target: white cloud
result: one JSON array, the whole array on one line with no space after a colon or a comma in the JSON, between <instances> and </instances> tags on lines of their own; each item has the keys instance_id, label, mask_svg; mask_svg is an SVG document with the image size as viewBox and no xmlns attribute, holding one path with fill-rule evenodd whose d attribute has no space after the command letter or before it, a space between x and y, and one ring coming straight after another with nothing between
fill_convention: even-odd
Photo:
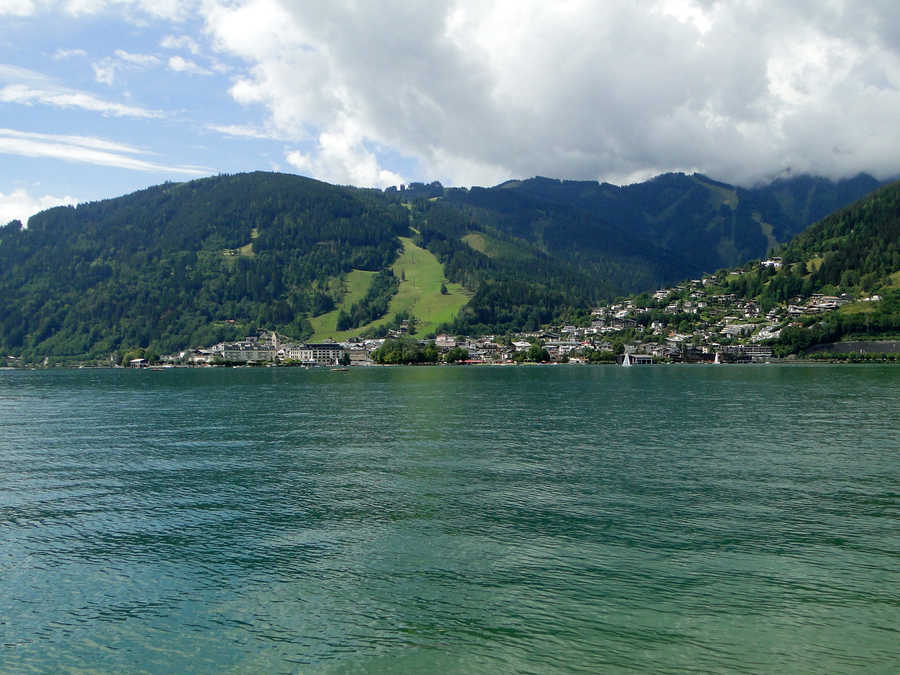
<instances>
[{"instance_id":1,"label":"white cloud","mask_svg":"<svg viewBox=\"0 0 900 675\"><path fill-rule=\"evenodd\" d=\"M8 15L11 16L29 16L35 13L37 8L36 3L32 0L0 0L0 16Z\"/></svg>"},{"instance_id":2,"label":"white cloud","mask_svg":"<svg viewBox=\"0 0 900 675\"><path fill-rule=\"evenodd\" d=\"M277 135L265 130L250 126L238 125L224 125L208 124L205 128L227 136L245 138L273 140L280 140Z\"/></svg>"},{"instance_id":3,"label":"white cloud","mask_svg":"<svg viewBox=\"0 0 900 675\"><path fill-rule=\"evenodd\" d=\"M375 154L365 146L363 138L359 134L349 131L346 125L340 128L324 132L319 136L315 151L311 154L305 154L298 150L287 151L285 158L288 163L302 173L330 182L381 188L406 183L405 179L398 174L380 167Z\"/></svg>"},{"instance_id":4,"label":"white cloud","mask_svg":"<svg viewBox=\"0 0 900 675\"><path fill-rule=\"evenodd\" d=\"M0 64L0 102L27 105L45 105L61 108L78 108L116 117L151 118L163 117L161 113L143 108L104 100L89 93L71 89L60 84L45 75L26 69Z\"/></svg>"},{"instance_id":5,"label":"white cloud","mask_svg":"<svg viewBox=\"0 0 900 675\"><path fill-rule=\"evenodd\" d=\"M48 82L50 78L42 74L32 70L16 66L5 64L0 64L0 82L20 82L43 83Z\"/></svg>"},{"instance_id":6,"label":"white cloud","mask_svg":"<svg viewBox=\"0 0 900 675\"><path fill-rule=\"evenodd\" d=\"M94 77L97 82L111 86L115 80L116 71L118 66L115 61L109 59L105 59L98 62L92 63L92 68L94 72Z\"/></svg>"},{"instance_id":7,"label":"white cloud","mask_svg":"<svg viewBox=\"0 0 900 675\"><path fill-rule=\"evenodd\" d=\"M66 49L58 48L54 54L53 58L56 60L64 60L76 57L82 57L87 56L87 52L82 49Z\"/></svg>"},{"instance_id":8,"label":"white cloud","mask_svg":"<svg viewBox=\"0 0 900 675\"><path fill-rule=\"evenodd\" d=\"M6 129L0 129L0 153L35 158L50 158L139 171L171 173L197 176L211 173L210 169L204 167L184 166L168 166L138 158L132 155L147 153L133 147L101 139L80 136L45 134Z\"/></svg>"},{"instance_id":9,"label":"white cloud","mask_svg":"<svg viewBox=\"0 0 900 675\"><path fill-rule=\"evenodd\" d=\"M113 57L107 57L96 62L92 63L95 79L99 83L111 85L115 82L118 72L122 70L139 71L154 67L160 64L159 58L151 54L132 53L121 49L115 49Z\"/></svg>"},{"instance_id":10,"label":"white cloud","mask_svg":"<svg viewBox=\"0 0 900 675\"><path fill-rule=\"evenodd\" d=\"M170 70L177 72L182 72L190 74L203 75L209 75L211 72L192 61L179 56L171 56L168 61L168 66Z\"/></svg>"},{"instance_id":11,"label":"white cloud","mask_svg":"<svg viewBox=\"0 0 900 675\"><path fill-rule=\"evenodd\" d=\"M66 12L74 16L89 15L95 14L102 10L109 4L103 0L67 0L62 3Z\"/></svg>"},{"instance_id":12,"label":"white cloud","mask_svg":"<svg viewBox=\"0 0 900 675\"><path fill-rule=\"evenodd\" d=\"M185 49L194 55L199 55L200 51L200 46L192 37L185 35L176 36L174 35L167 35L160 41L160 46L166 49Z\"/></svg>"},{"instance_id":13,"label":"white cloud","mask_svg":"<svg viewBox=\"0 0 900 675\"><path fill-rule=\"evenodd\" d=\"M134 66L145 68L157 65L161 62L156 56L149 54L130 53L121 49L117 49L113 52L118 58Z\"/></svg>"},{"instance_id":14,"label":"white cloud","mask_svg":"<svg viewBox=\"0 0 900 675\"><path fill-rule=\"evenodd\" d=\"M133 146L98 138L75 135L65 135L27 132L6 128L0 128L0 136L13 137L44 141L56 142L80 146L93 149L117 153L136 154L152 154L147 151Z\"/></svg>"},{"instance_id":15,"label":"white cloud","mask_svg":"<svg viewBox=\"0 0 900 675\"><path fill-rule=\"evenodd\" d=\"M5 225L14 220L18 220L25 224L30 217L39 212L55 206L66 205L77 205L77 200L70 196L59 197L50 195L45 195L38 197L31 196L25 189L19 188L8 194L0 192L0 226Z\"/></svg>"},{"instance_id":16,"label":"white cloud","mask_svg":"<svg viewBox=\"0 0 900 675\"><path fill-rule=\"evenodd\" d=\"M76 17L84 15L94 15L111 8L119 8L124 11L126 18L134 18L130 13L135 12L152 18L179 21L188 16L198 3L190 0L65 0L64 2L51 4L61 4L65 12Z\"/></svg>"},{"instance_id":17,"label":"white cloud","mask_svg":"<svg viewBox=\"0 0 900 675\"><path fill-rule=\"evenodd\" d=\"M882 0L716 2L712 0L567 0L551 3L528 0L451 0L440 4L393 0L375 4L348 0L314 3L293 0L0 0L0 15L60 12L73 16L115 11L129 21L159 20L160 48L180 51L161 60L168 69L188 74L224 73L235 62L229 93L236 102L262 110L264 135L305 145L288 149L295 165L342 183L362 178L379 185L388 153L422 168L422 178L467 185L538 174L566 177L611 179L691 167L727 181L749 183L789 167L836 177L867 169L883 177L900 172L900 135L894 131L900 114L900 5ZM82 107L109 115L160 116L156 112L103 100L53 84L21 80L4 85L0 65L0 101ZM123 51L94 65L96 80L112 85L127 67L156 67L159 57ZM190 18L204 21L203 32L190 33ZM201 56L201 45L215 50L220 62Z\"/></svg>"},{"instance_id":18,"label":"white cloud","mask_svg":"<svg viewBox=\"0 0 900 675\"><path fill-rule=\"evenodd\" d=\"M400 1L371 4L337 0L326 4L279 0L209 1L203 8L209 34L218 50L245 60L249 68L232 83L231 96L242 104L263 106L274 129L290 138L312 133L320 142L308 153L291 153L293 165L350 181L355 175L379 176L368 162L369 148L382 147L415 159L435 178L465 184L484 178L541 174L578 178L600 178L692 167L728 181L751 182L789 166L836 177L866 170L885 175L900 170L900 136L895 131L900 112L900 6L876 2L719 3L702 0L529 2L522 0L456 0L440 5Z\"/></svg>"},{"instance_id":19,"label":"white cloud","mask_svg":"<svg viewBox=\"0 0 900 675\"><path fill-rule=\"evenodd\" d=\"M139 16L176 21L183 20L194 11L200 2L192 0L0 0L0 15L25 16L32 16L42 11L61 11L73 17L77 17L95 15L107 10L116 8L123 12L126 19L135 19Z\"/></svg>"},{"instance_id":20,"label":"white cloud","mask_svg":"<svg viewBox=\"0 0 900 675\"><path fill-rule=\"evenodd\" d=\"M120 117L149 118L162 117L161 113L137 107L106 101L84 92L61 90L63 89L51 90L33 88L26 85L8 85L0 89L0 102L28 105L40 104L63 108L79 108L111 116Z\"/></svg>"}]
</instances>

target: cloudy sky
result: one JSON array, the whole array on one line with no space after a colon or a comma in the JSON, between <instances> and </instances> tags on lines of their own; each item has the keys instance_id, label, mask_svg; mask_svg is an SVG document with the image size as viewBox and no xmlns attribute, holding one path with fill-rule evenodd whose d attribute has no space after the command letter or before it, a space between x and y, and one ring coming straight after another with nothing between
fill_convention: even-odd
<instances>
[{"instance_id":1,"label":"cloudy sky","mask_svg":"<svg viewBox=\"0 0 900 675\"><path fill-rule=\"evenodd\" d=\"M0 224L52 205L111 197L164 181L259 169L293 172L337 183L382 187L417 180L439 180L448 185L491 185L512 177L546 176L628 183L670 170L699 171L726 181L750 185L788 170L840 177L866 170L883 179L900 173L900 9L895 0L816 0L768 1L664 0L526 1L449 0L445 2L330 0L0 0Z\"/></svg>"}]
</instances>

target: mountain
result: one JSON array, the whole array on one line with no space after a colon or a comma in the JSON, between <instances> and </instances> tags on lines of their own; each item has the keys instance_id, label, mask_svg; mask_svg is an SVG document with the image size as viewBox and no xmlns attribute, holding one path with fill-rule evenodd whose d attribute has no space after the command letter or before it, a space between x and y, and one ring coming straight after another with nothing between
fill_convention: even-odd
<instances>
[{"instance_id":1,"label":"mountain","mask_svg":"<svg viewBox=\"0 0 900 675\"><path fill-rule=\"evenodd\" d=\"M723 269L696 282L685 281L652 297L644 293L627 301L632 321L644 327L655 326L651 337L646 332L626 337L661 342L675 338L683 348L705 348L708 352L767 342L778 355L815 351L848 353L847 345L835 344L852 339L854 354L893 351L900 334L900 181L883 187L819 221L780 248L779 255L765 260L752 260L733 270ZM876 344L872 340L894 341L890 344Z\"/></svg>"},{"instance_id":2,"label":"mountain","mask_svg":"<svg viewBox=\"0 0 900 675\"><path fill-rule=\"evenodd\" d=\"M454 239L459 222L439 219L440 205L430 212L430 224L421 221L420 210L383 191L334 186L294 175L261 172L160 185L115 199L47 210L30 218L27 229L16 221L0 229L0 352L32 363L51 356L58 362L103 358L140 346L160 353L206 345L271 328L294 338L344 337L362 332L385 333L388 325L412 318L424 333L453 318L469 301L488 303L491 322L510 327L530 319L541 323L574 307L587 307L596 296L614 289L570 264L521 242L512 242L502 258L481 253ZM467 253L443 265L432 251L445 252L437 237L447 237Z\"/></svg>"},{"instance_id":3,"label":"mountain","mask_svg":"<svg viewBox=\"0 0 900 675\"><path fill-rule=\"evenodd\" d=\"M334 280L355 269L376 271L392 264L401 245L398 236L409 232L408 211L377 191L346 189L287 174L255 173L156 186L124 197L71 207L53 208L30 218L27 229L14 222L0 230L0 345L6 352L34 359L43 355L99 357L124 348L150 345L165 351L215 342L264 325L298 335L309 332L306 317L333 309L335 302Z\"/></svg>"},{"instance_id":4,"label":"mountain","mask_svg":"<svg viewBox=\"0 0 900 675\"><path fill-rule=\"evenodd\" d=\"M749 189L732 186L700 175L665 174L643 183L620 187L589 181L566 181L539 177L521 181L508 181L492 188L436 190L436 183L425 187L431 200L438 196L467 215L474 223L530 243L552 255L575 262L582 268L608 272L607 279L615 285L634 291L727 267L736 266L749 259L759 257L833 211L852 202L880 186L877 180L865 174L837 182L806 176L779 180L767 185Z\"/></svg>"},{"instance_id":5,"label":"mountain","mask_svg":"<svg viewBox=\"0 0 900 675\"><path fill-rule=\"evenodd\" d=\"M784 252L782 270L767 283L786 297L796 286L799 279L808 284L809 292L827 295L845 294L862 302L853 303L823 317L805 317L801 327L792 327L782 333L781 341L788 351L800 351L813 345L858 337L900 337L900 180L882 188L856 203L829 216L794 238Z\"/></svg>"},{"instance_id":6,"label":"mountain","mask_svg":"<svg viewBox=\"0 0 900 675\"><path fill-rule=\"evenodd\" d=\"M16 221L0 229L0 351L31 363L52 355L56 361L99 359L140 346L164 353L272 329L297 338L382 334L392 325L408 319L424 334L440 328L472 333L536 328L553 320L581 321L596 301L718 267L747 251L759 256L824 210L872 187L875 180L865 176L839 183L809 178L791 179L753 190L735 188L698 175L668 174L643 184L619 188L606 184L538 178L508 182L493 188L446 189L436 183L384 191L335 186L290 174L257 172L160 185L115 199L47 210L30 218L27 229Z\"/></svg>"}]
</instances>

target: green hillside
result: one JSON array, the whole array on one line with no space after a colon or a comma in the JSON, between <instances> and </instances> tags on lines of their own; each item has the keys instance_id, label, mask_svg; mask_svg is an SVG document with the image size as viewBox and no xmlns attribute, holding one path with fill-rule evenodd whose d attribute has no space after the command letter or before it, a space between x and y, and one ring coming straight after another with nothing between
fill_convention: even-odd
<instances>
[{"instance_id":1,"label":"green hillside","mask_svg":"<svg viewBox=\"0 0 900 675\"><path fill-rule=\"evenodd\" d=\"M607 268L584 267L575 262L548 254L532 244L475 221L443 200L416 202L411 215L416 227L415 243L431 252L443 266L446 278L470 291L472 296L453 321L441 328L455 333L478 334L532 329L556 319L569 320L578 315L584 315L589 307L600 298L613 296L621 287L609 281L610 275L622 272L628 274L641 263L626 259L610 260Z\"/></svg>"},{"instance_id":2,"label":"green hillside","mask_svg":"<svg viewBox=\"0 0 900 675\"><path fill-rule=\"evenodd\" d=\"M409 210L377 191L337 187L297 176L261 172L161 185L116 199L48 210L31 218L26 229L14 222L0 229L0 353L17 355L30 362L50 354L59 360L103 357L135 347L148 347L160 353L207 345L268 327L298 338L312 334L309 318L331 311L344 297L339 279L355 270L377 271L392 265L402 247L398 236L409 234Z\"/></svg>"},{"instance_id":3,"label":"green hillside","mask_svg":"<svg viewBox=\"0 0 900 675\"><path fill-rule=\"evenodd\" d=\"M805 176L779 180L764 186L746 189L722 183L701 175L665 174L643 183L619 187L592 181L568 181L540 177L518 181L509 181L493 188L445 189L436 184L413 186L405 194L434 200L437 196L460 211L480 229L500 232L597 273L601 281L632 292L741 263L762 256L778 244L786 242L814 222L876 189L879 182L866 174L837 182Z\"/></svg>"},{"instance_id":4,"label":"green hillside","mask_svg":"<svg viewBox=\"0 0 900 675\"><path fill-rule=\"evenodd\" d=\"M373 333L378 327L396 325L398 316L410 316L415 318L416 334L426 334L434 332L441 324L452 321L471 296L461 285L447 281L444 275L442 265L432 253L415 245L411 238L401 237L403 251L391 267L395 276L399 281L398 291L391 299L387 312L383 317L353 329L340 331L336 327L340 310L349 311L352 305L364 298L375 272L352 271L347 277L347 291L339 308L309 320L314 330L312 340L334 339L338 341L363 334ZM446 292L441 294L442 284Z\"/></svg>"},{"instance_id":5,"label":"green hillside","mask_svg":"<svg viewBox=\"0 0 900 675\"><path fill-rule=\"evenodd\" d=\"M793 351L806 349L815 344L832 342L844 339L880 337L900 338L900 181L876 191L870 196L826 218L795 238L784 251L784 266L779 274L769 282L761 297L772 296L771 287L782 288L782 296L793 290L800 278L810 291L830 295L846 295L857 300L824 317L807 317L800 327L793 327L782 334L781 342Z\"/></svg>"},{"instance_id":6,"label":"green hillside","mask_svg":"<svg viewBox=\"0 0 900 675\"><path fill-rule=\"evenodd\" d=\"M447 281L441 264L433 253L414 244L412 239L400 237L405 249L393 265L394 275L401 279L399 291L390 304L388 320L400 313L406 313L415 317L417 321L417 333L424 334L434 332L439 325L451 321L472 295L460 284ZM446 294L441 293L441 285L445 286Z\"/></svg>"},{"instance_id":7,"label":"green hillside","mask_svg":"<svg viewBox=\"0 0 900 675\"><path fill-rule=\"evenodd\" d=\"M346 331L346 336L339 333L336 329L338 314L342 311L349 311L353 304L362 300L370 286L373 278L378 272L362 270L352 270L343 279L340 290L341 294L341 301L335 309L315 317L310 318L309 322L313 332L312 340L319 341L329 338L343 339L352 335L357 331Z\"/></svg>"},{"instance_id":8,"label":"green hillside","mask_svg":"<svg viewBox=\"0 0 900 675\"><path fill-rule=\"evenodd\" d=\"M884 187L813 225L782 248L775 259L750 261L738 269L722 270L703 280L702 285L684 281L655 301L645 294L631 299L632 306L647 309L637 317L642 326L657 321L688 337L686 342L708 343L710 332L716 336L726 315L732 314L732 323L742 323L752 334L762 330L778 336L767 341L781 355L818 350L817 346L847 341L900 340L900 181Z\"/></svg>"},{"instance_id":9,"label":"green hillside","mask_svg":"<svg viewBox=\"0 0 900 675\"><path fill-rule=\"evenodd\" d=\"M204 346L269 329L297 339L349 336L380 331L402 319L411 319L421 336L444 326L513 327L518 322L545 320L571 311L617 289L600 275L583 272L567 261L557 260L524 241L506 243L502 232L490 236L502 253L493 259L468 247L460 237L484 230L478 224L461 221L458 210L442 219L443 205L425 200L425 209L403 202L398 194L329 185L297 176L259 172L160 185L115 199L47 210L31 218L26 228L16 221L0 229L0 354L20 357L18 362L106 360L138 347L159 353Z\"/></svg>"},{"instance_id":10,"label":"green hillside","mask_svg":"<svg viewBox=\"0 0 900 675\"><path fill-rule=\"evenodd\" d=\"M719 267L722 261L755 256L804 227L804 220L871 188L874 180L864 176L838 183L812 178L795 178L748 191L702 177L673 174L624 188L599 183L542 179L511 181L495 188L446 189L436 183L383 191L340 187L289 174L257 172L160 185L119 198L45 211L31 218L26 228L16 221L0 228L0 354L21 357L17 362L105 360L138 347L161 353L202 346L268 329L299 339L373 334L408 318L421 335L439 330L475 334L536 329L551 322L584 323L597 302ZM837 233L809 243L815 249L804 272L811 284L870 287L873 273L858 247L849 259L832 247Z\"/></svg>"}]
</instances>

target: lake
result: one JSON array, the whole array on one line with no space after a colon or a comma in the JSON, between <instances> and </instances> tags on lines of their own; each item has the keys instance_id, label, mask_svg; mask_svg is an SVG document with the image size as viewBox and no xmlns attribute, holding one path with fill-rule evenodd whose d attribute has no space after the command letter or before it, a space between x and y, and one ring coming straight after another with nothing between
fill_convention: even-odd
<instances>
[{"instance_id":1,"label":"lake","mask_svg":"<svg viewBox=\"0 0 900 675\"><path fill-rule=\"evenodd\" d=\"M62 370L0 372L0 669L4 672L671 672L897 672L900 651L900 367L875 365L658 366L625 369L612 366L353 368L349 372L291 369Z\"/></svg>"}]
</instances>

